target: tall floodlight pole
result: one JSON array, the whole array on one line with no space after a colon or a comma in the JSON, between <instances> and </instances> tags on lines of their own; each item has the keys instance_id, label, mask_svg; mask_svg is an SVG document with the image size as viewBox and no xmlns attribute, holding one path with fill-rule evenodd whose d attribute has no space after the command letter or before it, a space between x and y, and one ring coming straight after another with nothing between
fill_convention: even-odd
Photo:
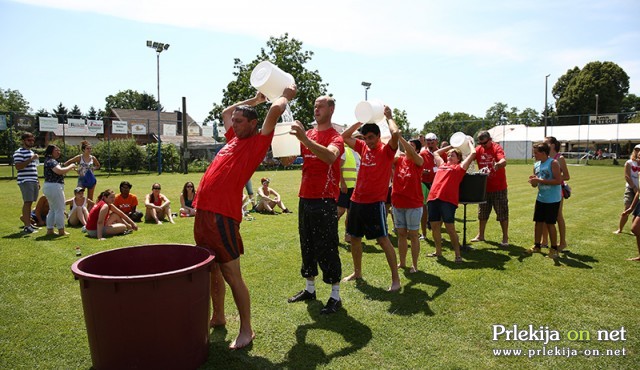
<instances>
[{"instance_id":1,"label":"tall floodlight pole","mask_svg":"<svg viewBox=\"0 0 640 370\"><path fill-rule=\"evenodd\" d=\"M549 74L545 76L545 107L544 126L544 137L547 137L547 131L548 113L548 107L547 98L548 94L547 90L548 84L548 77L551 75Z\"/></svg>"},{"instance_id":2,"label":"tall floodlight pole","mask_svg":"<svg viewBox=\"0 0 640 370\"><path fill-rule=\"evenodd\" d=\"M161 52L168 49L170 45L168 44L161 43L148 40L146 43L147 47L151 48L155 50L157 54L157 97L158 95L157 104L157 131L158 147L157 151L158 169L158 174L162 174L162 162L161 143L160 132L161 134L160 119L160 111L161 107L160 102L160 85L159 60Z\"/></svg>"},{"instance_id":3,"label":"tall floodlight pole","mask_svg":"<svg viewBox=\"0 0 640 370\"><path fill-rule=\"evenodd\" d=\"M367 93L370 87L371 87L371 83L369 82L362 82L361 84L365 89L365 101L369 100L368 99Z\"/></svg>"}]
</instances>

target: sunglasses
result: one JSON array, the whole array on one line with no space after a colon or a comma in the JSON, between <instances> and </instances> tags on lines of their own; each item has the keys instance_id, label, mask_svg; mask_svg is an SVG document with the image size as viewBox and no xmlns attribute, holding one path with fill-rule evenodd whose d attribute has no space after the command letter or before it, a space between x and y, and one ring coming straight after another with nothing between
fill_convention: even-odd
<instances>
[{"instance_id":1,"label":"sunglasses","mask_svg":"<svg viewBox=\"0 0 640 370\"><path fill-rule=\"evenodd\" d=\"M490 141L488 140L487 140L483 142L478 142L479 145L485 145Z\"/></svg>"},{"instance_id":2,"label":"sunglasses","mask_svg":"<svg viewBox=\"0 0 640 370\"><path fill-rule=\"evenodd\" d=\"M161 188L159 187L154 187L151 189L156 190L161 190Z\"/></svg>"},{"instance_id":3,"label":"sunglasses","mask_svg":"<svg viewBox=\"0 0 640 370\"><path fill-rule=\"evenodd\" d=\"M193 186L189 185L187 185L186 188L193 188Z\"/></svg>"}]
</instances>

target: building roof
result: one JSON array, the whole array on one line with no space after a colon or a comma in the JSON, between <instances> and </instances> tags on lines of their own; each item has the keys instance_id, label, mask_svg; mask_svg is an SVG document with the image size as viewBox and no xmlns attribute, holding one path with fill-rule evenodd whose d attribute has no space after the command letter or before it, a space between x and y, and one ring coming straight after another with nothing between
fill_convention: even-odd
<instances>
[{"instance_id":1,"label":"building roof","mask_svg":"<svg viewBox=\"0 0 640 370\"><path fill-rule=\"evenodd\" d=\"M157 133L158 129L158 111L126 109L112 109L113 116L110 118L114 120L126 121L130 123L149 123L149 133ZM173 112L160 112L160 124L168 124L177 123L178 119L178 114L182 112L175 111ZM187 114L187 128L192 124L197 124L195 120Z\"/></svg>"},{"instance_id":2,"label":"building roof","mask_svg":"<svg viewBox=\"0 0 640 370\"><path fill-rule=\"evenodd\" d=\"M585 141L586 140L600 142L612 142L623 141L640 142L640 124L634 123L624 123L620 124L577 125L559 126L548 126L546 136L553 136L560 141L567 142ZM489 132L493 140L497 142L514 141L525 141L538 142L544 140L544 126L529 127L524 125L502 125L493 127Z\"/></svg>"}]
</instances>

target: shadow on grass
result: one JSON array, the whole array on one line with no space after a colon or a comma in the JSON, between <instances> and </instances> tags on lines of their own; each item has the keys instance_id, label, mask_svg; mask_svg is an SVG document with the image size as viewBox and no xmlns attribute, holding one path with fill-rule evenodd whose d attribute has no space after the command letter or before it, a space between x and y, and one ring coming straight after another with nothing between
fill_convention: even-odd
<instances>
[{"instance_id":1,"label":"shadow on grass","mask_svg":"<svg viewBox=\"0 0 640 370\"><path fill-rule=\"evenodd\" d=\"M369 241L365 242L363 239L361 246L362 244L363 255L364 253L373 254L377 254L384 253L384 252L381 247L377 247L377 243L374 241ZM348 252L351 253L351 248L350 243L343 242L339 242L339 246Z\"/></svg>"},{"instance_id":2,"label":"shadow on grass","mask_svg":"<svg viewBox=\"0 0 640 370\"><path fill-rule=\"evenodd\" d=\"M432 316L436 314L430 309L428 302L433 300L444 293L451 285L437 276L420 271L413 273L409 273L407 268L403 276L410 281L403 286L401 292L390 292L383 288L379 288L371 286L363 279L356 280L356 288L362 292L367 298L372 300L391 303L387 312L397 315L408 316L422 313L428 316ZM436 291L430 296L425 290L417 288L416 285L427 285L436 287Z\"/></svg>"},{"instance_id":3,"label":"shadow on grass","mask_svg":"<svg viewBox=\"0 0 640 370\"><path fill-rule=\"evenodd\" d=\"M310 316L314 322L300 325L296 328L296 342L285 356L285 360L281 363L275 363L263 357L250 355L253 343L244 349L232 352L228 348L230 341L226 341L227 330L223 327L214 329L210 337L211 341L208 362L201 368L250 369L315 369L319 367L328 365L333 359L349 355L365 347L372 338L372 332L370 328L349 316L347 310L343 308L336 313L329 315L320 314L323 304L317 300L305 302ZM307 343L307 334L316 330L334 332L343 337L348 346L332 353L326 353L324 349L315 343Z\"/></svg>"}]
</instances>

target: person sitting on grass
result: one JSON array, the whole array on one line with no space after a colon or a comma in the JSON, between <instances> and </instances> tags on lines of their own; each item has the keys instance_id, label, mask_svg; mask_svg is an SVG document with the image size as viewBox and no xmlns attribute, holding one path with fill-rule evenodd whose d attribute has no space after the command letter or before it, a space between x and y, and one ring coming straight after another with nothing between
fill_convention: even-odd
<instances>
[{"instance_id":1,"label":"person sitting on grass","mask_svg":"<svg viewBox=\"0 0 640 370\"><path fill-rule=\"evenodd\" d=\"M82 187L76 187L74 190L74 197L66 200L65 205L71 205L70 210L68 216L68 224L71 226L86 226L87 218L88 220L89 210L94 206L94 202L85 196L85 189Z\"/></svg>"},{"instance_id":2,"label":"person sitting on grass","mask_svg":"<svg viewBox=\"0 0 640 370\"><path fill-rule=\"evenodd\" d=\"M270 178L262 178L261 181L262 186L258 190L258 201L255 209L258 212L268 214L276 214L273 209L276 205L282 209L283 213L292 213L283 203L278 192L274 189L269 187L270 182Z\"/></svg>"},{"instance_id":3,"label":"person sitting on grass","mask_svg":"<svg viewBox=\"0 0 640 370\"><path fill-rule=\"evenodd\" d=\"M105 236L127 234L134 230L138 230L136 223L131 220L127 215L114 205L115 197L115 191L108 189L99 194L98 199L98 203L90 210L86 225L87 236L101 240L105 240Z\"/></svg>"},{"instance_id":4,"label":"person sitting on grass","mask_svg":"<svg viewBox=\"0 0 640 370\"><path fill-rule=\"evenodd\" d=\"M456 263L461 263L460 246L459 239L455 229L455 213L458 206L459 198L459 187L468 168L475 158L475 151L471 147L471 153L466 159L462 160L462 154L460 149L454 148L448 146L438 150L434 156L435 162L438 167L433 183L428 195L428 217L431 227L432 235L437 252L426 255L429 257L442 257L442 249L441 226L444 221L445 228L451 239L451 243L454 250ZM443 163L440 153L446 151L447 155L447 163Z\"/></svg>"},{"instance_id":5,"label":"person sitting on grass","mask_svg":"<svg viewBox=\"0 0 640 370\"><path fill-rule=\"evenodd\" d=\"M184 184L183 189L180 196L181 207L179 211L181 217L190 217L195 216L196 210L192 204L196 193L193 182L188 181Z\"/></svg>"},{"instance_id":6,"label":"person sitting on grass","mask_svg":"<svg viewBox=\"0 0 640 370\"><path fill-rule=\"evenodd\" d=\"M30 214L30 220L31 224L34 229L38 227L45 226L46 224L46 218L49 211L49 204L46 196L42 195L38 200L35 207ZM23 216L21 216L20 219L23 220Z\"/></svg>"},{"instance_id":7,"label":"person sitting on grass","mask_svg":"<svg viewBox=\"0 0 640 370\"><path fill-rule=\"evenodd\" d=\"M171 211L169 199L164 195L160 193L161 187L160 183L154 183L152 186L152 192L145 197L145 206L146 208L145 221L153 221L157 224L162 224L161 220L167 217L170 223L175 223Z\"/></svg>"},{"instance_id":8,"label":"person sitting on grass","mask_svg":"<svg viewBox=\"0 0 640 370\"><path fill-rule=\"evenodd\" d=\"M638 252L638 257L629 258L626 260L640 262L640 216L640 209L639 198L640 192L636 192L632 202L629 208L624 211L622 216L628 217L629 214L633 213L634 217L632 224L631 231L635 235Z\"/></svg>"}]
</instances>

